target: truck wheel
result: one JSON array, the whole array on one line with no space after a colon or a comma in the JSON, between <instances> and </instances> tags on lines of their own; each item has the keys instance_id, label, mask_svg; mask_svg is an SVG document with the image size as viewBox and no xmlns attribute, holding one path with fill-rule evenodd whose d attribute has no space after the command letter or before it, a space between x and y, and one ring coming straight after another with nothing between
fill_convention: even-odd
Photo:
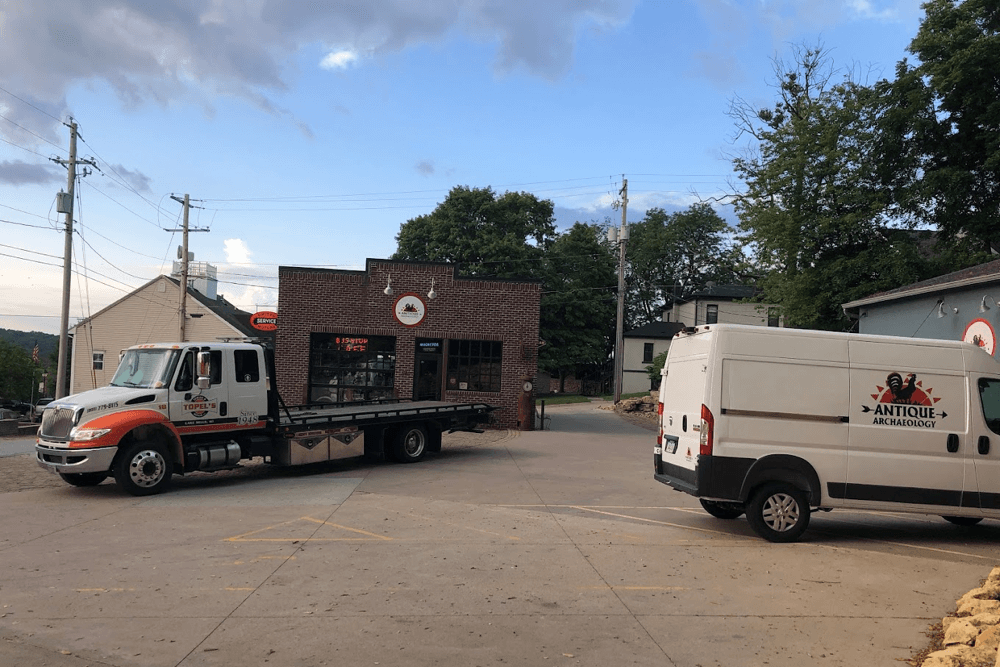
<instances>
[{"instance_id":1,"label":"truck wheel","mask_svg":"<svg viewBox=\"0 0 1000 667\"><path fill-rule=\"evenodd\" d=\"M394 458L401 463L413 463L421 460L426 452L428 440L426 431L422 425L409 425L397 430L394 446Z\"/></svg>"},{"instance_id":2,"label":"truck wheel","mask_svg":"<svg viewBox=\"0 0 1000 667\"><path fill-rule=\"evenodd\" d=\"M741 516L744 512L744 507L737 503L732 503L715 501L700 499L700 502L704 509L712 516L716 518L728 520L735 519Z\"/></svg>"},{"instance_id":3,"label":"truck wheel","mask_svg":"<svg viewBox=\"0 0 1000 667\"><path fill-rule=\"evenodd\" d=\"M962 526L974 526L982 521L982 517L970 517L948 516L942 516L945 520L955 525Z\"/></svg>"},{"instance_id":4,"label":"truck wheel","mask_svg":"<svg viewBox=\"0 0 1000 667\"><path fill-rule=\"evenodd\" d=\"M786 543L796 541L805 530L809 522L810 510L805 494L798 488L784 482L778 482L766 485L756 492L747 508L747 518L751 527L758 535L771 542Z\"/></svg>"},{"instance_id":5,"label":"truck wheel","mask_svg":"<svg viewBox=\"0 0 1000 667\"><path fill-rule=\"evenodd\" d=\"M135 496L153 495L165 491L169 486L172 473L172 463L163 445L157 442L134 442L123 451L115 469L115 480L128 493Z\"/></svg>"},{"instance_id":6,"label":"truck wheel","mask_svg":"<svg viewBox=\"0 0 1000 667\"><path fill-rule=\"evenodd\" d=\"M98 485L108 477L108 472L96 472L94 473L59 473L60 477L68 484L78 487L89 487Z\"/></svg>"}]
</instances>

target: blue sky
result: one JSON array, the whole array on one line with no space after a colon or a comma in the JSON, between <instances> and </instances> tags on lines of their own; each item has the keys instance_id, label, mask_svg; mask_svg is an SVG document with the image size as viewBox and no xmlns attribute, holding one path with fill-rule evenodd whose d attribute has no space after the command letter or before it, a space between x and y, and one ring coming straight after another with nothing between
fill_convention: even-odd
<instances>
[{"instance_id":1,"label":"blue sky","mask_svg":"<svg viewBox=\"0 0 1000 667\"><path fill-rule=\"evenodd\" d=\"M433 210L455 185L530 192L555 202L559 227L617 216L609 207L625 175L629 183L629 220L636 221L652 206L674 210L733 190L731 156L740 150L728 110L733 97L764 107L773 103L773 58L790 59L793 44L824 45L838 68L855 70L870 80L889 76L919 27L919 0L349 0L325 3L267 0L0 1L0 327L58 333L64 237L54 195L66 186L66 170L47 159L68 155L67 117L76 118L83 139L77 152L101 167L79 181L70 325L170 269L179 241L180 207L169 195L192 195L191 226L210 230L189 236L195 259L216 264L225 298L251 311L275 306L278 265L362 268L366 259L390 256L401 223Z\"/></svg>"}]
</instances>

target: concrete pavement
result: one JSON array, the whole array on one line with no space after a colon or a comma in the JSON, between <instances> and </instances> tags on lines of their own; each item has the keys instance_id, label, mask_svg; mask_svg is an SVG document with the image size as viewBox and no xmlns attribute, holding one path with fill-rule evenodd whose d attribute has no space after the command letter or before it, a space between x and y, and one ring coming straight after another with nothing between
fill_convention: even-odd
<instances>
[{"instance_id":1,"label":"concrete pavement","mask_svg":"<svg viewBox=\"0 0 1000 667\"><path fill-rule=\"evenodd\" d=\"M848 513L816 516L802 543L773 545L755 537L744 520L720 521L705 514L695 500L652 480L652 434L592 404L547 407L552 431L446 436L443 452L421 463L408 466L342 462L301 471L245 470L224 476L198 475L176 480L174 492L146 499L127 497L109 482L88 490L64 486L0 495L0 664L196 666L246 664L475 665L895 665L926 644L925 628L953 609L955 598L976 585L996 563L997 523L962 530L933 517Z\"/></svg>"}]
</instances>

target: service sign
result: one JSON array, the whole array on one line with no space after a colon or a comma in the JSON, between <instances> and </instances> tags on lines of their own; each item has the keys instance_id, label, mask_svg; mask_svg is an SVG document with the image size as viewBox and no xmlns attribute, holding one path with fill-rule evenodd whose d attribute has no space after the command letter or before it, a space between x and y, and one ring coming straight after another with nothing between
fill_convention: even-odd
<instances>
[{"instance_id":1,"label":"service sign","mask_svg":"<svg viewBox=\"0 0 1000 667\"><path fill-rule=\"evenodd\" d=\"M260 311L251 315L250 322L251 326L259 330L266 331L275 331L277 328L277 320L278 316L276 312L270 311Z\"/></svg>"},{"instance_id":2,"label":"service sign","mask_svg":"<svg viewBox=\"0 0 1000 667\"><path fill-rule=\"evenodd\" d=\"M864 416L862 424L870 417L872 426L890 426L929 429L937 429L948 414L939 404L943 397L936 395L933 387L916 373L903 370L895 370L887 373L883 382L880 378L871 385L870 401L866 401L861 407ZM945 391L946 395L954 393ZM943 381L939 376L936 380Z\"/></svg>"},{"instance_id":3,"label":"service sign","mask_svg":"<svg viewBox=\"0 0 1000 667\"><path fill-rule=\"evenodd\" d=\"M426 305L422 299L416 294L412 293L408 293L400 296L396 301L394 305L394 314L396 319L403 325L409 327L416 326L422 322L426 314Z\"/></svg>"}]
</instances>

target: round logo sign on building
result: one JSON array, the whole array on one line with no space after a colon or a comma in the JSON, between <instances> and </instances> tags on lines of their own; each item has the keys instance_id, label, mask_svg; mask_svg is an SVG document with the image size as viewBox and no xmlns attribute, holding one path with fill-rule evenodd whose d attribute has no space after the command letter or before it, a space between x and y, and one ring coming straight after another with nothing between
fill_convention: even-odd
<instances>
[{"instance_id":1,"label":"round logo sign on building","mask_svg":"<svg viewBox=\"0 0 1000 667\"><path fill-rule=\"evenodd\" d=\"M397 321L404 326L411 327L416 326L422 322L426 314L426 305L419 295L412 293L401 294L395 302L394 307L394 315Z\"/></svg>"},{"instance_id":2,"label":"round logo sign on building","mask_svg":"<svg viewBox=\"0 0 1000 667\"><path fill-rule=\"evenodd\" d=\"M992 356L994 354L996 341L995 333L991 324L986 319L978 318L971 321L966 328L963 337L964 341L979 346Z\"/></svg>"}]
</instances>

